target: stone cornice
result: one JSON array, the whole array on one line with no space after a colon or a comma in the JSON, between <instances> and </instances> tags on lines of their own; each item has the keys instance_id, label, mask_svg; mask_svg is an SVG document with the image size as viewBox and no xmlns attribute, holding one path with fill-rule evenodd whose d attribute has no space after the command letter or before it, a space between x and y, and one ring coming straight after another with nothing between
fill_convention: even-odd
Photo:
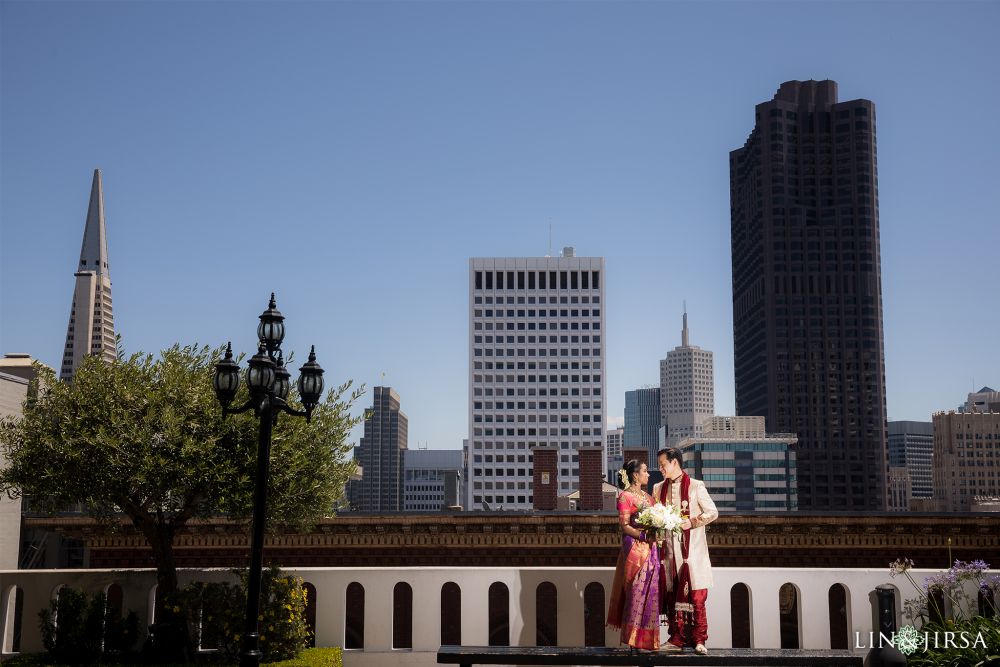
<instances>
[{"instance_id":1,"label":"stone cornice","mask_svg":"<svg viewBox=\"0 0 1000 667\"><path fill-rule=\"evenodd\" d=\"M464 513L446 514L346 515L325 519L309 532L274 534L267 539L267 555L286 565L434 564L455 565L613 565L621 543L616 515L554 512L529 514ZM937 515L908 513L897 515L723 515L706 529L713 562L720 566L801 566L824 564L852 567L883 567L899 556L910 556L921 566L945 566L952 554L961 559L987 558L1000 552L1000 514L965 514ZM26 527L51 530L87 541L93 567L137 565L151 557L143 537L124 521L116 532L109 532L87 517L31 518L24 518ZM218 518L192 521L175 538L175 553L179 564L237 565L246 557L247 525Z\"/></svg>"}]
</instances>

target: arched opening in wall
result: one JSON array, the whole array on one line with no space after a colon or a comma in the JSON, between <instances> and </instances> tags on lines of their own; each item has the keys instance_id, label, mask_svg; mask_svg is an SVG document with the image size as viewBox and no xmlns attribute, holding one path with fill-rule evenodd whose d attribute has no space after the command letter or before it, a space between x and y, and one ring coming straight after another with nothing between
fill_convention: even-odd
<instances>
[{"instance_id":1,"label":"arched opening in wall","mask_svg":"<svg viewBox=\"0 0 1000 667\"><path fill-rule=\"evenodd\" d=\"M219 635L216 623L216 619L220 618L210 601L203 599L200 611L200 633L198 637L198 648L201 650L216 650L220 648Z\"/></svg>"},{"instance_id":2,"label":"arched opening in wall","mask_svg":"<svg viewBox=\"0 0 1000 667\"><path fill-rule=\"evenodd\" d=\"M752 613L750 589L745 583L735 583L730 590L730 603L732 636L731 647L736 648L752 648Z\"/></svg>"},{"instance_id":3,"label":"arched opening in wall","mask_svg":"<svg viewBox=\"0 0 1000 667\"><path fill-rule=\"evenodd\" d=\"M489 646L510 646L509 617L509 588L501 582L494 582L488 590Z\"/></svg>"},{"instance_id":4,"label":"arched opening in wall","mask_svg":"<svg viewBox=\"0 0 1000 667\"><path fill-rule=\"evenodd\" d=\"M154 624L158 618L162 603L159 596L158 585L154 584L148 593L147 606L147 615L150 625Z\"/></svg>"},{"instance_id":5,"label":"arched opening in wall","mask_svg":"<svg viewBox=\"0 0 1000 667\"><path fill-rule=\"evenodd\" d=\"M994 618L998 616L998 604L996 593L991 587L984 590L980 589L978 596L978 603L979 615L988 618Z\"/></svg>"},{"instance_id":6,"label":"arched opening in wall","mask_svg":"<svg viewBox=\"0 0 1000 667\"><path fill-rule=\"evenodd\" d=\"M830 644L832 649L849 649L849 639L850 625L848 616L849 604L848 592L846 586L838 583L831 586L828 592L828 598L830 625Z\"/></svg>"},{"instance_id":7,"label":"arched opening in wall","mask_svg":"<svg viewBox=\"0 0 1000 667\"><path fill-rule=\"evenodd\" d=\"M398 582L395 586L393 592L393 649L412 649L412 623L413 599L411 586L405 582Z\"/></svg>"},{"instance_id":8,"label":"arched opening in wall","mask_svg":"<svg viewBox=\"0 0 1000 667\"><path fill-rule=\"evenodd\" d=\"M948 615L946 605L945 593L939 586L933 586L928 589L928 613L930 622L934 623L943 624ZM897 605L897 613L898 611L898 603Z\"/></svg>"},{"instance_id":9,"label":"arched opening in wall","mask_svg":"<svg viewBox=\"0 0 1000 667\"><path fill-rule=\"evenodd\" d=\"M226 604L220 595L202 595L198 612L200 616L200 633L198 637L198 649L203 650L218 650L222 644L220 635L226 623L224 619L227 613Z\"/></svg>"},{"instance_id":10,"label":"arched opening in wall","mask_svg":"<svg viewBox=\"0 0 1000 667\"><path fill-rule=\"evenodd\" d=\"M105 588L105 621L120 621L123 617L123 591L120 585L113 583Z\"/></svg>"},{"instance_id":11,"label":"arched opening in wall","mask_svg":"<svg viewBox=\"0 0 1000 667\"><path fill-rule=\"evenodd\" d=\"M302 587L305 598L305 618L309 631L309 637L307 641L307 647L316 647L316 623L317 601L317 594L315 586L311 583L305 582Z\"/></svg>"},{"instance_id":12,"label":"arched opening in wall","mask_svg":"<svg viewBox=\"0 0 1000 667\"><path fill-rule=\"evenodd\" d=\"M2 628L2 642L0 646L5 654L20 652L22 622L24 599L23 588L13 585L8 588L2 600L4 624Z\"/></svg>"},{"instance_id":13,"label":"arched opening in wall","mask_svg":"<svg viewBox=\"0 0 1000 667\"><path fill-rule=\"evenodd\" d=\"M51 600L56 604L52 616L53 629L58 635L59 625L59 604L62 591L66 586L63 584L58 584L53 590L51 596Z\"/></svg>"},{"instance_id":14,"label":"arched opening in wall","mask_svg":"<svg viewBox=\"0 0 1000 667\"><path fill-rule=\"evenodd\" d=\"M363 586L357 582L352 582L347 586L345 598L345 649L364 649L364 633L365 591Z\"/></svg>"},{"instance_id":15,"label":"arched opening in wall","mask_svg":"<svg viewBox=\"0 0 1000 667\"><path fill-rule=\"evenodd\" d=\"M446 582L441 588L441 645L461 645L461 590L458 584L451 582Z\"/></svg>"},{"instance_id":16,"label":"arched opening in wall","mask_svg":"<svg viewBox=\"0 0 1000 667\"><path fill-rule=\"evenodd\" d=\"M542 582L536 588L536 646L558 646L557 629L557 588L550 582Z\"/></svg>"},{"instance_id":17,"label":"arched opening in wall","mask_svg":"<svg viewBox=\"0 0 1000 667\"><path fill-rule=\"evenodd\" d=\"M584 624L585 646L592 647L605 647L605 591L603 585L598 582L592 582L584 588Z\"/></svg>"},{"instance_id":18,"label":"arched opening in wall","mask_svg":"<svg viewBox=\"0 0 1000 667\"><path fill-rule=\"evenodd\" d=\"M123 624L124 611L123 606L123 592L121 586L116 583L110 583L104 590L104 626L101 646L104 651L120 649L115 644L122 635L125 628Z\"/></svg>"},{"instance_id":19,"label":"arched opening in wall","mask_svg":"<svg viewBox=\"0 0 1000 667\"><path fill-rule=\"evenodd\" d=\"M780 648L797 649L801 647L800 634L799 611L800 606L798 590L792 583L784 583L779 590L779 613L780 635Z\"/></svg>"}]
</instances>

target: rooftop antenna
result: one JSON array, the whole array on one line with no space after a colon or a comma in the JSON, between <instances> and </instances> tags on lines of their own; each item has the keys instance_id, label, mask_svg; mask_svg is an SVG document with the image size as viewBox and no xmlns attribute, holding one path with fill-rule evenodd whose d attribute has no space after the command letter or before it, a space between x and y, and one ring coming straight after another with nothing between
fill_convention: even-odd
<instances>
[{"instance_id":1,"label":"rooftop antenna","mask_svg":"<svg viewBox=\"0 0 1000 667\"><path fill-rule=\"evenodd\" d=\"M683 302L683 317L682 340L682 346L686 348L689 344L689 339L687 318L686 301L685 299Z\"/></svg>"},{"instance_id":2,"label":"rooftop antenna","mask_svg":"<svg viewBox=\"0 0 1000 667\"><path fill-rule=\"evenodd\" d=\"M551 257L552 253L552 224L550 220L549 225L549 236L548 253L545 257Z\"/></svg>"}]
</instances>

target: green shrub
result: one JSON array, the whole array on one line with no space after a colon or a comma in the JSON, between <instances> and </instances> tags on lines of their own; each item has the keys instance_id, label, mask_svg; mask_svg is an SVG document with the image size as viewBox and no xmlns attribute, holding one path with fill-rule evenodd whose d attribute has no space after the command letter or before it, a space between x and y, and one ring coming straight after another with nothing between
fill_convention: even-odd
<instances>
[{"instance_id":1,"label":"green shrub","mask_svg":"<svg viewBox=\"0 0 1000 667\"><path fill-rule=\"evenodd\" d=\"M922 626L921 630L941 636L948 632L957 634L966 633L972 637L982 636L985 647L972 640L972 646L960 646L956 648L930 648L926 651L920 650L909 656L907 660L908 667L1000 667L1000 619L975 616L969 619L957 621L947 620L943 623L928 623Z\"/></svg>"},{"instance_id":2,"label":"green shrub","mask_svg":"<svg viewBox=\"0 0 1000 667\"><path fill-rule=\"evenodd\" d=\"M39 614L43 644L53 661L69 663L95 662L101 654L101 642L105 609L105 599L103 594L89 595L68 587L61 587L55 600L50 601L49 609L43 609Z\"/></svg>"},{"instance_id":3,"label":"green shrub","mask_svg":"<svg viewBox=\"0 0 1000 667\"><path fill-rule=\"evenodd\" d=\"M134 612L129 612L124 619L111 618L108 614L105 597L102 593L92 595L67 587L61 587L56 599L50 602L50 607L39 613L41 631L43 643L52 661L70 664L96 662L102 657L113 659L129 651L134 645L138 637L138 618Z\"/></svg>"},{"instance_id":4,"label":"green shrub","mask_svg":"<svg viewBox=\"0 0 1000 667\"><path fill-rule=\"evenodd\" d=\"M302 579L285 574L276 566L263 571L262 576L258 628L261 652L265 661L272 662L294 658L305 648L310 637L310 631L305 619L306 595ZM187 612L191 638L203 647L216 647L232 661L238 660L245 617L247 574L242 571L240 584L195 582L187 586L181 593Z\"/></svg>"},{"instance_id":5,"label":"green shrub","mask_svg":"<svg viewBox=\"0 0 1000 667\"><path fill-rule=\"evenodd\" d=\"M138 617L134 611L129 611L124 618L117 618L105 617L103 654L106 658L117 659L126 654L134 647L139 636L139 624Z\"/></svg>"}]
</instances>

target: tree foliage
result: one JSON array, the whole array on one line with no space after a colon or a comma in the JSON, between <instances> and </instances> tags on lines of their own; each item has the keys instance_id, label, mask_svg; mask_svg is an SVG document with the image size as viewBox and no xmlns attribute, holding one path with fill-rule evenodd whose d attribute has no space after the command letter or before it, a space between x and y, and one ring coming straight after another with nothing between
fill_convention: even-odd
<instances>
[{"instance_id":1,"label":"tree foliage","mask_svg":"<svg viewBox=\"0 0 1000 667\"><path fill-rule=\"evenodd\" d=\"M213 368L223 349L175 345L156 357L139 353L110 363L88 356L77 370L72 383L57 382L52 371L38 364L39 382L20 419L8 418L0 421L0 450L8 462L0 472L0 490L12 497L31 495L32 507L53 513L79 502L90 515L113 527L124 513L147 539L156 557L160 583L166 591L177 589L172 547L175 533L193 518L224 514L243 521L251 515L258 423L251 413L224 418L212 387ZM312 422L283 415L275 426L271 454L271 474L268 495L269 527L305 528L332 512L354 467L349 456L349 432L360 419L349 415L352 404L363 393L348 382L330 391L313 413ZM244 386L237 402L247 399ZM300 408L294 394L290 403Z\"/></svg>"}]
</instances>

